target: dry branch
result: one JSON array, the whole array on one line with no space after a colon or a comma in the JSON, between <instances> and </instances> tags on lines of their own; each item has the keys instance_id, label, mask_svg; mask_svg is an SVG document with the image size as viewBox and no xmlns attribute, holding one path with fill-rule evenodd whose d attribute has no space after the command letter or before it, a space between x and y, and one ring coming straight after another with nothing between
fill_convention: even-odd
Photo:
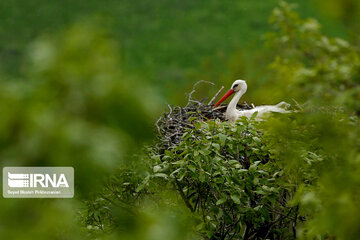
<instances>
[{"instance_id":1,"label":"dry branch","mask_svg":"<svg viewBox=\"0 0 360 240\"><path fill-rule=\"evenodd\" d=\"M210 101L208 104L209 105L211 105L213 102L218 96L224 88L224 87L223 85L220 89Z\"/></svg>"}]
</instances>

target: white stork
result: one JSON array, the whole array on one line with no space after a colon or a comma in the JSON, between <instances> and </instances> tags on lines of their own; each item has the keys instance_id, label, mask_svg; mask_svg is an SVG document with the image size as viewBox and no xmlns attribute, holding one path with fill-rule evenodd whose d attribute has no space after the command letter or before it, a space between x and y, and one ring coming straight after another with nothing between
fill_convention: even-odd
<instances>
[{"instance_id":1,"label":"white stork","mask_svg":"<svg viewBox=\"0 0 360 240\"><path fill-rule=\"evenodd\" d=\"M235 95L228 105L226 112L226 119L230 122L234 122L240 117L244 116L250 118L255 112L259 112L256 117L256 120L260 120L270 112L289 113L283 108L291 106L285 102L281 102L276 105L269 105L259 106L252 109L240 111L236 109L236 105L242 96L247 90L247 86L246 81L242 80L236 80L232 85L231 89L212 107L215 108L224 101L230 96L235 93Z\"/></svg>"}]
</instances>

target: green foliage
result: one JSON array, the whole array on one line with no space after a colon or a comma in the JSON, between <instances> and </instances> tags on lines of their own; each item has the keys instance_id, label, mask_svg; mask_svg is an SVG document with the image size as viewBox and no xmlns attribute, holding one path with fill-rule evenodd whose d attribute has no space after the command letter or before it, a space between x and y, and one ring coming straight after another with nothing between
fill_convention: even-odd
<instances>
[{"instance_id":1,"label":"green foliage","mask_svg":"<svg viewBox=\"0 0 360 240\"><path fill-rule=\"evenodd\" d=\"M269 35L271 46L278 47L278 55L271 66L276 82L285 86L289 86L283 94L289 94L301 102L307 102L301 107L302 111L289 118L285 117L268 121L263 126L266 139L273 140L273 149L277 156L278 163L285 172L289 182L297 188L297 192L290 204L299 204L301 213L307 220L297 227L298 237L305 239L313 238L324 239L334 238L339 239L357 239L359 235L360 213L357 206L359 201L360 137L359 119L360 107L360 87L359 83L360 69L360 51L359 47L342 39L328 37L320 33L320 25L313 19L300 19L298 15L292 11L292 6L283 2L274 11L271 19L277 31Z\"/></svg>"},{"instance_id":2,"label":"green foliage","mask_svg":"<svg viewBox=\"0 0 360 240\"><path fill-rule=\"evenodd\" d=\"M82 232L75 229L74 216L79 205L78 199L86 199L103 186L103 182L114 169L127 160L125 156L132 153L143 143L152 137L153 114L156 114L158 97L154 97L153 91L146 84L123 74L116 53L116 45L93 23L82 23L62 32L53 39L47 38L40 39L30 46L26 78L9 80L2 78L0 82L1 95L0 100L0 150L1 166L73 166L75 170L76 201L64 200L43 200L34 199L27 201L4 199L0 200L0 217L10 221L1 221L0 234L2 238L15 239L24 235L31 239L40 237L48 239L65 238L80 239ZM27 218L22 218L23 211L26 207ZM21 233L17 231L19 224L24 227ZM19 218L24 220L17 223Z\"/></svg>"},{"instance_id":3,"label":"green foliage","mask_svg":"<svg viewBox=\"0 0 360 240\"><path fill-rule=\"evenodd\" d=\"M172 182L186 205L194 214L198 220L196 230L202 233L205 238L220 239L242 238L247 239L264 238L268 237L275 238L285 237L293 234L283 229L291 226L293 217L296 213L296 209L286 206L286 199L292 195L292 189L282 185L281 177L282 171L274 160L271 151L263 141L261 133L257 131L258 125L255 121L241 120L243 121L231 125L226 122L215 121L203 122L197 122L194 129L189 129L182 137L183 141L176 147L167 151L162 155L152 157L156 160L152 176L160 178L167 182Z\"/></svg>"},{"instance_id":4,"label":"green foliage","mask_svg":"<svg viewBox=\"0 0 360 240\"><path fill-rule=\"evenodd\" d=\"M95 198L86 200L84 210L81 211L81 216L84 226L88 229L89 237L93 238L120 239L145 239L167 239L171 240L194 239L198 239L191 229L194 224L187 210L183 208L181 203L175 194L166 187L167 183L163 184L156 180L161 174L152 175L146 171L138 171L145 166L141 166L144 162L145 158L142 154L143 162L139 162L134 164L124 166L113 175L103 189L97 193ZM139 159L132 158L138 162ZM150 168L148 164L146 170Z\"/></svg>"},{"instance_id":5,"label":"green foliage","mask_svg":"<svg viewBox=\"0 0 360 240\"><path fill-rule=\"evenodd\" d=\"M25 161L29 164L36 165L40 163L50 165L61 164L74 166L78 172L87 173L79 175L79 181L81 194L88 192L90 186L100 182L91 176L96 173L111 170L127 152L139 143L151 138L152 134L151 117L156 111L155 99L152 95L151 89L122 74L113 51L115 45L105 37L96 27L82 24L74 27L63 33L63 37L56 41L39 40L33 44L31 50L29 76L25 81L11 83L3 82L2 86L4 94L1 100L2 110L1 139L1 143L5 150L1 153L3 158L11 159L11 164L19 164ZM77 155L76 162L72 157Z\"/></svg>"},{"instance_id":6,"label":"green foliage","mask_svg":"<svg viewBox=\"0 0 360 240\"><path fill-rule=\"evenodd\" d=\"M360 166L359 162L360 132L358 120L350 119L343 114L334 112L330 113L319 112L315 113L301 113L289 118L272 119L262 126L265 130L264 139L274 140L272 146L279 166L284 172L284 180L290 185L297 189L294 198L289 202L289 206L300 205L299 214L307 221L298 223L297 230L297 236L302 239L314 238L325 239L332 237L339 239L357 239L359 232L358 226L360 222L359 211L357 207L359 199L358 191L360 182L359 173Z\"/></svg>"},{"instance_id":7,"label":"green foliage","mask_svg":"<svg viewBox=\"0 0 360 240\"><path fill-rule=\"evenodd\" d=\"M279 84L282 84L287 91L283 92L284 96L289 95L298 100L313 105L339 106L344 107L358 114L360 113L360 87L359 83L360 71L360 51L359 47L339 38L331 38L322 34L320 30L321 26L315 19L301 19L296 12L292 11L293 6L282 2L279 7L274 9L272 16L270 20L274 27L276 32L268 34L269 45L277 50L277 55L274 61L269 67L273 71L274 79L277 89Z\"/></svg>"}]
</instances>

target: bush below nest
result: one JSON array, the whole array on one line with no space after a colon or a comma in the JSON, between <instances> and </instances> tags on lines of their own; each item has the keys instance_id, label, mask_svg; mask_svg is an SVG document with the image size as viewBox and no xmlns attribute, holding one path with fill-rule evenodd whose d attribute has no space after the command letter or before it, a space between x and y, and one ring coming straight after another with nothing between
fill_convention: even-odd
<instances>
[{"instance_id":1,"label":"bush below nest","mask_svg":"<svg viewBox=\"0 0 360 240\"><path fill-rule=\"evenodd\" d=\"M283 174L269 148L269 144L262 139L262 135L258 130L258 123L253 120L243 119L235 124L229 124L216 119L206 121L196 118L192 119L193 125L185 128L180 140L164 151L163 147L154 148L152 157L154 164L152 178L156 178L165 183L171 182L188 208L193 212L198 219L196 230L202 233L205 238L216 239L260 239L274 239L293 238L292 226L296 226L297 212L296 207L287 207L287 201L292 191L283 187L281 176Z\"/></svg>"}]
</instances>

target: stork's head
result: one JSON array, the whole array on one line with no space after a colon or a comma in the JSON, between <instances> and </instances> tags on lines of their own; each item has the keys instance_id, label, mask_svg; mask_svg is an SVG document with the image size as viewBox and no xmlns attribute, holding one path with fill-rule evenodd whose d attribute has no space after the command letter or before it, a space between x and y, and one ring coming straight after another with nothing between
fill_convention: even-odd
<instances>
[{"instance_id":1,"label":"stork's head","mask_svg":"<svg viewBox=\"0 0 360 240\"><path fill-rule=\"evenodd\" d=\"M247 88L247 86L246 81L242 80L235 80L231 87L231 89L235 92L237 92L241 90L242 92L246 92Z\"/></svg>"},{"instance_id":2,"label":"stork's head","mask_svg":"<svg viewBox=\"0 0 360 240\"><path fill-rule=\"evenodd\" d=\"M247 89L247 86L246 81L242 80L235 80L231 87L231 89L213 106L214 109L216 107L224 101L230 96L234 93L237 92L242 91L240 92L245 93Z\"/></svg>"}]
</instances>

